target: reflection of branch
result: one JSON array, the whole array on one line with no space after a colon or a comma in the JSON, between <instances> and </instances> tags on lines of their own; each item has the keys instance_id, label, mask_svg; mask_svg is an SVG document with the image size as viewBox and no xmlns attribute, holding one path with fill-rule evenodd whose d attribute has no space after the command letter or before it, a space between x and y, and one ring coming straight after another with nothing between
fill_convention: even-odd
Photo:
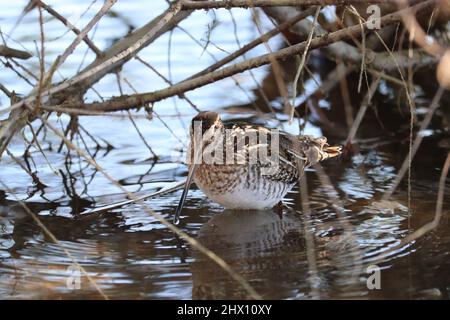
<instances>
[{"instance_id":1,"label":"reflection of branch","mask_svg":"<svg viewBox=\"0 0 450 320\"><path fill-rule=\"evenodd\" d=\"M316 253L315 245L314 240L314 234L313 229L311 225L311 211L309 202L307 181L307 177L305 174L298 182L300 185L300 191L302 207L302 211L300 213L302 214L304 223L304 229L306 248L306 253L308 265L308 280L310 284L311 295L313 299L320 299L320 291L318 290L317 281L320 280L318 275Z\"/></svg>"},{"instance_id":2,"label":"reflection of branch","mask_svg":"<svg viewBox=\"0 0 450 320\"><path fill-rule=\"evenodd\" d=\"M361 274L364 254L361 249L355 236L355 227L350 223L349 218L344 209L344 205L337 191L320 163L316 163L314 166L316 173L321 185L330 201L330 202L338 217L337 221L341 226L341 227L344 232L337 242L330 244L333 245L343 245L350 244L349 252L353 260L351 275L354 280Z\"/></svg>"},{"instance_id":3,"label":"reflection of branch","mask_svg":"<svg viewBox=\"0 0 450 320\"><path fill-rule=\"evenodd\" d=\"M50 238L52 242L60 248L66 255L73 264L85 275L88 280L96 290L101 296L104 300L109 300L109 298L104 292L98 284L92 277L78 261L72 253L72 252L65 248L52 232L49 229L46 225L42 223L41 219L34 213L30 209L23 201L19 199L15 193L0 179L0 184L8 193L12 195L15 199L25 211L34 221L42 230L44 234Z\"/></svg>"},{"instance_id":4,"label":"reflection of branch","mask_svg":"<svg viewBox=\"0 0 450 320\"><path fill-rule=\"evenodd\" d=\"M371 99L377 88L379 83L380 77L377 78L377 79L373 81L368 90L362 102L358 112L354 121L353 122L348 134L345 145L347 151L347 147L351 144L362 121L366 111L370 104L371 100Z\"/></svg>"},{"instance_id":5,"label":"reflection of branch","mask_svg":"<svg viewBox=\"0 0 450 320\"><path fill-rule=\"evenodd\" d=\"M387 257L392 253L416 240L420 238L429 232L437 228L442 217L442 209L445 190L445 182L450 166L450 153L448 153L447 157L442 170L439 182L439 187L436 206L435 215L432 221L427 223L412 233L408 235L404 238L398 243L382 253L378 257L379 261Z\"/></svg>"},{"instance_id":6,"label":"reflection of branch","mask_svg":"<svg viewBox=\"0 0 450 320\"><path fill-rule=\"evenodd\" d=\"M186 184L185 180L171 183L162 188L157 191L147 194L140 196L136 196L132 199L128 200L125 200L118 202L102 206L91 209L88 209L80 213L80 215L92 214L96 213L97 214L101 212L111 211L111 210L120 208L131 204L138 203L151 198L156 197L173 192L180 189Z\"/></svg>"},{"instance_id":7,"label":"reflection of branch","mask_svg":"<svg viewBox=\"0 0 450 320\"><path fill-rule=\"evenodd\" d=\"M413 241L417 239L436 228L439 224L442 217L442 211L443 201L445 190L445 181L448 174L449 169L450 165L450 152L449 152L443 167L439 182L439 187L435 215L434 219L430 222L421 227L411 234L410 234L403 239L403 242L409 242Z\"/></svg>"}]
</instances>

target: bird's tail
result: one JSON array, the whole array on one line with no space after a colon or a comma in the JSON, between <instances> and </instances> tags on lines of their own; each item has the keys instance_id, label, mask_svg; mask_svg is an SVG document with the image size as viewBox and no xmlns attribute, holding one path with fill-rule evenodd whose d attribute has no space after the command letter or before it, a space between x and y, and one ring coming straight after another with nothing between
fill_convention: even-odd
<instances>
[{"instance_id":1,"label":"bird's tail","mask_svg":"<svg viewBox=\"0 0 450 320\"><path fill-rule=\"evenodd\" d=\"M331 146L327 143L327 139L324 137L300 136L298 138L300 142L300 149L304 155L307 161L308 165L313 165L316 163L326 159L335 157L341 154L342 146Z\"/></svg>"},{"instance_id":2,"label":"bird's tail","mask_svg":"<svg viewBox=\"0 0 450 320\"><path fill-rule=\"evenodd\" d=\"M324 159L335 157L340 155L342 151L341 152L342 148L341 146L330 146L328 144L324 145L320 153L321 155L321 160L326 160Z\"/></svg>"}]
</instances>

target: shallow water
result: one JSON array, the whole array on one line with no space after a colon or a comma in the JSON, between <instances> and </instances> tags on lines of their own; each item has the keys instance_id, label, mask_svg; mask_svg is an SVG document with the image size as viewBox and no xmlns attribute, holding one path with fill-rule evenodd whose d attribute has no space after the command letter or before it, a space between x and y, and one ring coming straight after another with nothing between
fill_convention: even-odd
<instances>
[{"instance_id":1,"label":"shallow water","mask_svg":"<svg viewBox=\"0 0 450 320\"><path fill-rule=\"evenodd\" d=\"M311 212L304 212L297 188L286 200L292 210L285 210L281 216L272 211L247 213L225 210L207 199L195 186L189 194L179 227L220 256L252 285L259 294L268 299L348 298L361 299L450 299L450 251L448 179L443 207L444 217L438 229L407 246L389 252L402 237L433 219L442 164L448 151L446 133L433 128L428 133L414 161L410 184L410 198L406 178L389 202L380 202L382 194L389 188L407 152L408 143L399 137L379 134L367 137L359 143L359 153L348 160L341 159L324 162L323 166L340 198L338 203L332 192L321 184L315 170L306 171ZM84 210L123 200L127 197L117 187L73 153L70 161L66 159L66 150L58 154L59 138L49 132L43 146L51 167L36 148L32 148L30 165L46 188L39 188L11 157L5 155L1 162L0 179L8 188L0 188L0 297L8 299L21 298L102 298L93 281L108 298L154 299L249 298L248 293L217 265L187 244L148 213L147 207L168 219L172 218L181 194L180 190L121 208L99 213L80 215ZM186 142L186 127L195 112L183 99L175 98L158 102L154 107L156 114L152 120L137 118L136 123L159 159L155 161L127 118L82 117L79 123L100 141L101 148L95 149L95 142L88 137L84 142L78 137L74 142L84 149L85 142L96 155L97 162L126 189L139 195L153 192L183 180L188 171L181 163ZM219 59L237 48L229 11L218 10L215 17L221 22L211 35L215 45L209 45L206 52L179 28L161 38L139 55L166 76L177 82L209 65L213 60L209 53ZM153 2L143 11L141 1L120 2L113 8L121 15L106 17L92 37L100 49L109 46L116 37L126 34L129 22L139 27L164 10L165 1ZM218 110L228 106L249 103L249 98L243 92L250 92L256 86L249 73L236 76L240 89L233 80L225 80L188 93L188 97L202 110ZM137 61L130 61L121 74L139 91L149 91L165 87L165 83ZM51 20L46 23L48 65L71 42L72 36L63 32L59 22ZM61 13L82 27L102 4L97 2L78 20L91 1L79 1L80 6L66 0L49 2ZM12 37L33 52L34 40L38 40L36 12L30 12L13 32ZM205 40L207 27L215 16L201 10L180 24L196 38ZM233 10L242 44L258 35L247 10ZM2 33L9 33L26 1L16 1L0 15ZM0 83L22 94L32 89L8 70L1 70ZM68 76L77 70L86 50L83 43L62 68L62 76ZM94 87L106 97L119 94L116 79L109 75ZM381 290L370 290L367 286L367 267L376 264L381 270ZM17 201L22 200L59 241L57 245L42 230ZM290 132L298 132L297 124L289 125L284 115L276 114L280 122L263 119L269 125L277 125ZM23 140L17 137L10 146L10 151L22 160ZM308 124L304 133L318 135L323 134L319 127ZM267 67L254 70L254 77L260 82L267 73ZM224 114L225 119L249 119L246 113ZM38 71L38 65L36 59L25 62L31 70ZM68 119L52 117L58 127L67 123ZM250 56L266 52L263 47L250 52ZM72 281L81 271L80 288ZM330 136L334 143L344 143L342 138ZM9 106L6 98L1 96L1 107ZM99 99L91 90L87 97L91 100ZM270 42L275 49L281 41L277 38ZM168 44L171 40L170 69L168 62ZM125 92L133 92L127 85L122 85ZM80 266L86 271L90 279L80 270ZM106 139L111 147L99 138Z\"/></svg>"}]
</instances>

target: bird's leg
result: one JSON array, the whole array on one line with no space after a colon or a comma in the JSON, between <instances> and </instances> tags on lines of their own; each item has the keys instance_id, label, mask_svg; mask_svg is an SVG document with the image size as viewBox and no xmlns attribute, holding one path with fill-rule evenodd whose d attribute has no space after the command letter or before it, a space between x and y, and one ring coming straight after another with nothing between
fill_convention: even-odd
<instances>
[{"instance_id":1,"label":"bird's leg","mask_svg":"<svg viewBox=\"0 0 450 320\"><path fill-rule=\"evenodd\" d=\"M280 201L271 209L280 217L278 218L282 219L283 213L283 209L284 205L283 205L282 201Z\"/></svg>"}]
</instances>

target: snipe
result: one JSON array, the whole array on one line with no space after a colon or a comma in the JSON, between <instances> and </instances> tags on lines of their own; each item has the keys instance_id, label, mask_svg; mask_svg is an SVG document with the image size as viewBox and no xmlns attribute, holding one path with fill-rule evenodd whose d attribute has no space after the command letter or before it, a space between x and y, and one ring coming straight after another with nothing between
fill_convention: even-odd
<instances>
[{"instance_id":1,"label":"snipe","mask_svg":"<svg viewBox=\"0 0 450 320\"><path fill-rule=\"evenodd\" d=\"M305 168L325 159L340 155L341 147L332 147L328 145L325 137L316 138L304 135L297 136L259 126L231 124L226 126L221 120L219 114L212 112L202 112L193 118L190 130L190 142L188 158L189 171L185 186L176 212L175 223L177 223L192 180L212 200L229 209L268 209L277 205L292 188L301 176Z\"/></svg>"}]
</instances>

